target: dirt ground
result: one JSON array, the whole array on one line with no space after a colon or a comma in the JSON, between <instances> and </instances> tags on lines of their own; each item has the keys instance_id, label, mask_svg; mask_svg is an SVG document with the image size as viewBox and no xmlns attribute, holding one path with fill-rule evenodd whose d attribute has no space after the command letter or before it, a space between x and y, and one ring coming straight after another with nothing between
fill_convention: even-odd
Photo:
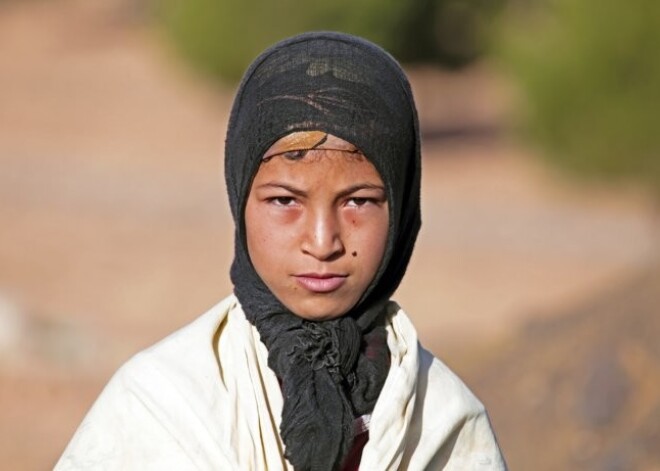
<instances>
[{"instance_id":1,"label":"dirt ground","mask_svg":"<svg viewBox=\"0 0 660 471\"><path fill-rule=\"evenodd\" d=\"M233 231L223 186L222 153L227 115L233 89L213 86L186 69L128 2L40 1L0 2L0 461L6 469L36 470L52 467L80 420L113 371L134 353L190 321L231 291L228 275ZM457 75L428 68L409 68L424 133L423 228L407 276L395 297L413 317L423 342L466 378L489 408L512 469L660 469L660 459L643 448L627 448L607 462L609 449L634 437L657 437L657 421L632 420L623 425L606 412L634 399L639 417L658 417L658 351L651 339L658 338L660 224L652 201L641 188L578 183L558 174L509 136L508 124L516 102L516 90L483 63ZM581 386L594 375L596 397L600 376L614 391L600 411L586 410L582 428L570 424L567 402L545 400L539 391ZM568 369L573 345L584 345L581 370ZM615 356L599 353L624 344ZM627 305L634 306L635 316L625 316ZM611 326L601 336L595 325ZM537 424L543 418L553 430ZM529 410L519 403L530 399Z\"/></svg>"}]
</instances>

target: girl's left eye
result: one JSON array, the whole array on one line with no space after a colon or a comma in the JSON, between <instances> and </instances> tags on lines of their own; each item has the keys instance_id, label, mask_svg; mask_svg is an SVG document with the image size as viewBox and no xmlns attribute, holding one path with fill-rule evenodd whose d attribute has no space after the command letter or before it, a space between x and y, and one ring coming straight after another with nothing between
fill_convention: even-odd
<instances>
[{"instance_id":1,"label":"girl's left eye","mask_svg":"<svg viewBox=\"0 0 660 471\"><path fill-rule=\"evenodd\" d=\"M270 202L278 206L291 206L295 203L295 199L292 197L274 197L269 199Z\"/></svg>"},{"instance_id":2,"label":"girl's left eye","mask_svg":"<svg viewBox=\"0 0 660 471\"><path fill-rule=\"evenodd\" d=\"M355 207L360 207L373 201L372 199L363 197L353 197L349 199L348 198L347 204L348 206Z\"/></svg>"}]
</instances>

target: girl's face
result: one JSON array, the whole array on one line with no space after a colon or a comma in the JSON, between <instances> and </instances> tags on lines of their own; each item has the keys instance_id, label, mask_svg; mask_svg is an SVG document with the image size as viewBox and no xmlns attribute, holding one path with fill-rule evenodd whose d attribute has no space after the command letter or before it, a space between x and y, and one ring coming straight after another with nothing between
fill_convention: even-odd
<instances>
[{"instance_id":1,"label":"girl's face","mask_svg":"<svg viewBox=\"0 0 660 471\"><path fill-rule=\"evenodd\" d=\"M387 241L389 212L384 185L375 167L361 154L335 150L312 150L296 161L284 155L279 155L263 161L253 181L246 205L245 218L248 251L255 270L271 291L287 308L300 317L310 320L325 320L340 317L356 304L373 279L380 265Z\"/></svg>"}]
</instances>

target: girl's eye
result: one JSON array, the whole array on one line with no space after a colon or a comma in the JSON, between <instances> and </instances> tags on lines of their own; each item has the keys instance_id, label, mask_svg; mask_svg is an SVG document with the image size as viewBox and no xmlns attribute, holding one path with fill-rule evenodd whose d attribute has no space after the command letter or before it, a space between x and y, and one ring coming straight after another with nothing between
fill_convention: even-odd
<instances>
[{"instance_id":1,"label":"girl's eye","mask_svg":"<svg viewBox=\"0 0 660 471\"><path fill-rule=\"evenodd\" d=\"M355 207L360 207L373 201L372 199L363 197L353 197L349 199L348 198L347 204L348 206Z\"/></svg>"},{"instance_id":2,"label":"girl's eye","mask_svg":"<svg viewBox=\"0 0 660 471\"><path fill-rule=\"evenodd\" d=\"M270 202L278 206L291 206L295 203L295 199L292 197L274 197L269 199Z\"/></svg>"}]
</instances>

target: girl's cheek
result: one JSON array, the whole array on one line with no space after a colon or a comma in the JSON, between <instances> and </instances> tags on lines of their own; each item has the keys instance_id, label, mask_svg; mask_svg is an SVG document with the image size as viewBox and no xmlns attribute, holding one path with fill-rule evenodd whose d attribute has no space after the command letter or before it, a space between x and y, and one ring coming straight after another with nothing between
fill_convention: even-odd
<instances>
[{"instance_id":1,"label":"girl's cheek","mask_svg":"<svg viewBox=\"0 0 660 471\"><path fill-rule=\"evenodd\" d=\"M366 227L370 225L379 225L382 219L387 217L387 213L383 213L382 208L371 207L369 208L360 208L348 210L344 215L344 221L354 228Z\"/></svg>"},{"instance_id":2,"label":"girl's cheek","mask_svg":"<svg viewBox=\"0 0 660 471\"><path fill-rule=\"evenodd\" d=\"M278 225L286 225L291 224L298 220L300 217L301 212L299 208L286 208L270 206L267 206L263 213L263 217L267 218L267 222Z\"/></svg>"},{"instance_id":3,"label":"girl's cheek","mask_svg":"<svg viewBox=\"0 0 660 471\"><path fill-rule=\"evenodd\" d=\"M343 218L345 222L351 226L360 226L361 222L365 215L360 213L359 209L353 208L346 208L343 213Z\"/></svg>"}]
</instances>

